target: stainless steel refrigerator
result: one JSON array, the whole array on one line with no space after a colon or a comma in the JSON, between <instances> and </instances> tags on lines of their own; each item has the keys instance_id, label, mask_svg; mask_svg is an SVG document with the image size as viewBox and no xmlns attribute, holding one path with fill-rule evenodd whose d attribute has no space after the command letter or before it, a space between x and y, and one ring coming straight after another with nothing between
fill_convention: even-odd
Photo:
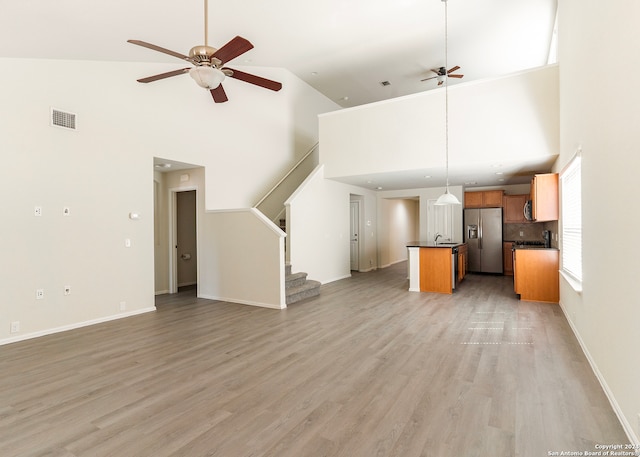
<instances>
[{"instance_id":1,"label":"stainless steel refrigerator","mask_svg":"<svg viewBox=\"0 0 640 457\"><path fill-rule=\"evenodd\" d=\"M474 208L464 210L464 240L468 245L468 271L472 272L495 273L503 273L502 234L502 208Z\"/></svg>"}]
</instances>

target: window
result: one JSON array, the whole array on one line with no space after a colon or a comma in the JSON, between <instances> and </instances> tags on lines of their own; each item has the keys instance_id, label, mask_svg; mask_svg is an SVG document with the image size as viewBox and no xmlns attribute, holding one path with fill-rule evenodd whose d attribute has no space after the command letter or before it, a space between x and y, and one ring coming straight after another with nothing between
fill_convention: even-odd
<instances>
[{"instance_id":1,"label":"window","mask_svg":"<svg viewBox=\"0 0 640 457\"><path fill-rule=\"evenodd\" d=\"M572 279L582 282L582 248L581 175L581 159L580 155L576 155L561 174L562 212L561 216L562 224L562 272L567 275Z\"/></svg>"}]
</instances>

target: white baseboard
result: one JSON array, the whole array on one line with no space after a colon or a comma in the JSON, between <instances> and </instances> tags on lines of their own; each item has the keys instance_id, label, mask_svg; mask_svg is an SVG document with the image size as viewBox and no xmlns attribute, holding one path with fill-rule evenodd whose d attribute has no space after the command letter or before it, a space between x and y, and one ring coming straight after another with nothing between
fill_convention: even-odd
<instances>
[{"instance_id":1,"label":"white baseboard","mask_svg":"<svg viewBox=\"0 0 640 457\"><path fill-rule=\"evenodd\" d=\"M630 423L625 416L614 395L596 364L573 322L569 317L569 314L561 302L560 306L573 332L595 375L604 391L630 442L637 446L640 445L640 440Z\"/></svg>"},{"instance_id":2,"label":"white baseboard","mask_svg":"<svg viewBox=\"0 0 640 457\"><path fill-rule=\"evenodd\" d=\"M151 307L140 309L105 317L54 328L44 330L16 336L0 340L0 345L3 345L26 340L36 338L47 335L66 331L88 326L115 320L149 312L156 311L155 306Z\"/></svg>"},{"instance_id":3,"label":"white baseboard","mask_svg":"<svg viewBox=\"0 0 640 457\"><path fill-rule=\"evenodd\" d=\"M286 308L286 304L281 305L279 306L275 304L265 303L243 300L233 299L222 297L213 296L204 294L199 294L197 298L201 298L216 301L223 301L228 303L232 303L246 305L261 307L272 309L282 309Z\"/></svg>"},{"instance_id":4,"label":"white baseboard","mask_svg":"<svg viewBox=\"0 0 640 457\"><path fill-rule=\"evenodd\" d=\"M347 274L349 275L340 276L340 277L333 278L323 281L321 281L321 284L326 284L340 280L345 279L352 277L351 273Z\"/></svg>"}]
</instances>

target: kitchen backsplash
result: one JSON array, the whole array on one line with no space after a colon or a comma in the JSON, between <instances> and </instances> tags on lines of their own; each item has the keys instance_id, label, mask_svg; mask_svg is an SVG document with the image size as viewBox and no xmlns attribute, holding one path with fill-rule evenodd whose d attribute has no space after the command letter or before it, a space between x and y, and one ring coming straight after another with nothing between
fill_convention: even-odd
<instances>
[{"instance_id":1,"label":"kitchen backsplash","mask_svg":"<svg viewBox=\"0 0 640 457\"><path fill-rule=\"evenodd\" d=\"M503 240L508 241L544 241L542 234L543 230L549 230L551 233L551 247L558 247L556 236L558 232L558 221L550 221L552 222L536 223L514 224L503 224Z\"/></svg>"}]
</instances>

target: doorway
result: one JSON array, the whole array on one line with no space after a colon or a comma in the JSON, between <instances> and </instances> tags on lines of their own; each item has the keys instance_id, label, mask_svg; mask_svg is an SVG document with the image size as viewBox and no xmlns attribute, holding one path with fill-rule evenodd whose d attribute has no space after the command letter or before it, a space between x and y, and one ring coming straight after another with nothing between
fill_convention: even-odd
<instances>
[{"instance_id":1,"label":"doorway","mask_svg":"<svg viewBox=\"0 0 640 457\"><path fill-rule=\"evenodd\" d=\"M360 250L359 240L360 236L360 201L352 201L350 203L350 270L355 271L359 270L360 266L359 254Z\"/></svg>"},{"instance_id":2,"label":"doorway","mask_svg":"<svg viewBox=\"0 0 640 457\"><path fill-rule=\"evenodd\" d=\"M170 263L170 293L175 293L186 289L197 288L198 275L197 246L197 191L193 189L170 190L171 200L171 209L170 213L171 229L170 244L171 248Z\"/></svg>"}]
</instances>

